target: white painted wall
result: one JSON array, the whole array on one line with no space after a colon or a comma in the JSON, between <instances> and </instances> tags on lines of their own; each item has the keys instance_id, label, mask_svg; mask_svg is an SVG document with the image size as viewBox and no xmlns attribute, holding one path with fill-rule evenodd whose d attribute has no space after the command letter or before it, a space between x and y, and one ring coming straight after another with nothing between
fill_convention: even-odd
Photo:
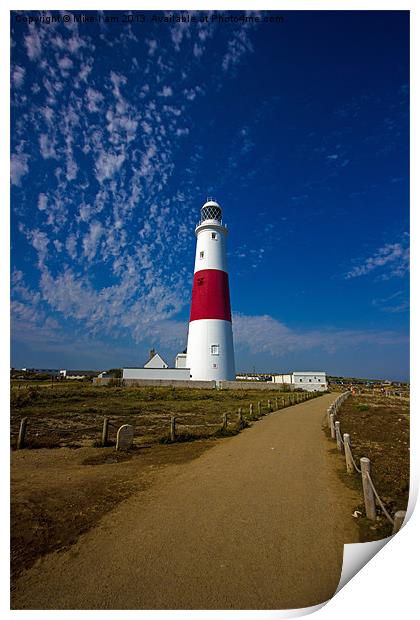
<instances>
[{"instance_id":1,"label":"white painted wall","mask_svg":"<svg viewBox=\"0 0 420 620\"><path fill-rule=\"evenodd\" d=\"M182 369L164 368L123 368L123 379L153 379L176 380L190 380L190 370L187 368Z\"/></svg>"},{"instance_id":2,"label":"white painted wall","mask_svg":"<svg viewBox=\"0 0 420 620\"><path fill-rule=\"evenodd\" d=\"M277 375L273 375L272 378L272 382L275 383L284 383L291 384L292 382L292 374L279 374Z\"/></svg>"},{"instance_id":3,"label":"white painted wall","mask_svg":"<svg viewBox=\"0 0 420 620\"><path fill-rule=\"evenodd\" d=\"M235 380L235 371L232 326L231 322L217 319L203 319L190 322L189 327L187 354L187 367L191 369L191 379L196 380ZM212 355L211 350L211 345L219 345L219 355Z\"/></svg>"},{"instance_id":4,"label":"white painted wall","mask_svg":"<svg viewBox=\"0 0 420 620\"><path fill-rule=\"evenodd\" d=\"M179 354L178 353L175 359L175 367L178 368L185 368L187 367L186 362L187 355L182 353Z\"/></svg>"},{"instance_id":5,"label":"white painted wall","mask_svg":"<svg viewBox=\"0 0 420 620\"><path fill-rule=\"evenodd\" d=\"M328 386L325 372L309 371L311 372L294 372L290 374L283 374L273 375L272 380L273 383L279 383L292 384L294 388L298 389L299 388L308 391L324 391L328 389Z\"/></svg>"},{"instance_id":6,"label":"white painted wall","mask_svg":"<svg viewBox=\"0 0 420 620\"><path fill-rule=\"evenodd\" d=\"M309 391L324 391L328 389L327 381L325 372L309 372L293 372L293 383L296 388L300 388Z\"/></svg>"}]
</instances>

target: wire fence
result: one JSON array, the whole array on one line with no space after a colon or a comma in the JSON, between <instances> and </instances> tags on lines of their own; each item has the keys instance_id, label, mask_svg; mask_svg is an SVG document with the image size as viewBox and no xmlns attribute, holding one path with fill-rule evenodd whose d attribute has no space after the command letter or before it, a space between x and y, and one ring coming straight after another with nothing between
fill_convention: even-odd
<instances>
[{"instance_id":1,"label":"wire fence","mask_svg":"<svg viewBox=\"0 0 420 620\"><path fill-rule=\"evenodd\" d=\"M403 524L406 516L406 511L396 511L393 517L391 515L380 497L371 476L371 462L369 458L361 456L359 468L352 452L350 435L347 433L342 434L340 425L340 421L336 420L335 417L343 403L351 394L350 390L340 395L329 407L326 412L326 416L330 427L331 438L336 440L337 448L342 452L344 449L347 472L352 474L355 470L360 476L361 474L366 515L369 520L376 520L376 504L393 527L393 534L399 531Z\"/></svg>"}]
</instances>

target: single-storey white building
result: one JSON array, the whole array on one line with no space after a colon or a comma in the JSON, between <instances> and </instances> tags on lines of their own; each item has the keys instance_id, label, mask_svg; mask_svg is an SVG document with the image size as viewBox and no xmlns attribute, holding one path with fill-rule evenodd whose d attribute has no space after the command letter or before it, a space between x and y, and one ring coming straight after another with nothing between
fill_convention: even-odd
<instances>
[{"instance_id":1,"label":"single-storey white building","mask_svg":"<svg viewBox=\"0 0 420 620\"><path fill-rule=\"evenodd\" d=\"M122 379L135 379L158 380L190 380L190 369L186 368L183 354L178 354L176 359L175 368L170 368L164 359L156 352L153 349L150 353L150 359L144 364L143 368L123 368Z\"/></svg>"},{"instance_id":2,"label":"single-storey white building","mask_svg":"<svg viewBox=\"0 0 420 620\"><path fill-rule=\"evenodd\" d=\"M272 376L272 383L282 383L291 385L292 389L301 389L307 391L325 391L328 389L328 385L326 377L326 372L304 371L296 371L296 372L281 374L276 374Z\"/></svg>"}]
</instances>

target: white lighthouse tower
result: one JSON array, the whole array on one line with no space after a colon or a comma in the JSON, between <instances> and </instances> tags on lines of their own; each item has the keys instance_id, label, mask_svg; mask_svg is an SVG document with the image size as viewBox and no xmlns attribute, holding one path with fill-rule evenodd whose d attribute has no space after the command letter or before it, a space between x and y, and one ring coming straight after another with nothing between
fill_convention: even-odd
<instances>
[{"instance_id":1,"label":"white lighthouse tower","mask_svg":"<svg viewBox=\"0 0 420 620\"><path fill-rule=\"evenodd\" d=\"M222 225L222 210L218 203L213 200L208 200L201 209L201 219L195 230L197 241L187 351L186 365L190 370L191 380L235 380L235 369L229 289L227 266L226 245L228 231L226 225Z\"/></svg>"}]
</instances>

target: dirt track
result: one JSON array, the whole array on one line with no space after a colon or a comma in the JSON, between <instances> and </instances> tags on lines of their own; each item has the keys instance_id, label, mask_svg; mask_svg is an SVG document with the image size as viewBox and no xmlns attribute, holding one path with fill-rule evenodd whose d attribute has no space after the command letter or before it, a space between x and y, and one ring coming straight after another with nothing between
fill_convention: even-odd
<instances>
[{"instance_id":1,"label":"dirt track","mask_svg":"<svg viewBox=\"0 0 420 620\"><path fill-rule=\"evenodd\" d=\"M355 493L340 482L336 474L337 459L320 426L327 406L335 397L331 394L269 415L239 435L221 441L193 462L170 466L160 473L152 487L131 497L105 516L97 527L84 535L68 551L47 555L18 579L13 599L13 609L284 609L315 605L331 597L339 581L342 563L343 543L358 541L357 529L350 516L356 499Z\"/></svg>"}]
</instances>

